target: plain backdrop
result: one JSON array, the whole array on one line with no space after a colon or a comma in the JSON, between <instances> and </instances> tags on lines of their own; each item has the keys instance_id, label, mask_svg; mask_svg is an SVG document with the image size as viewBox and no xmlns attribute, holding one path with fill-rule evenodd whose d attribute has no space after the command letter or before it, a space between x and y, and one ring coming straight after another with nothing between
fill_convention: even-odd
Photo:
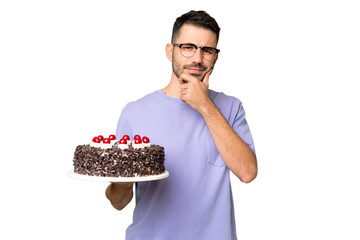
<instances>
[{"instance_id":1,"label":"plain backdrop","mask_svg":"<svg viewBox=\"0 0 360 240\"><path fill-rule=\"evenodd\" d=\"M243 102L255 143L259 168L259 175L251 184L245 184L231 176L234 197L237 230L239 239L253 240L272 239L360 239L359 225L360 221L359 107L360 53L360 10L358 1L343 0L263 1L101 1L97 0L29 1L5 0L0 3L1 157L0 173L1 195L0 214L1 224L0 239L124 239L126 227L131 223L134 201L121 212L114 210L105 197L106 183L91 182L72 179L66 175L72 167L72 158L76 145L88 143L94 135L114 133L122 109L127 103L166 86L171 76L171 64L165 56L165 46L170 40L173 23L178 16L190 10L205 10L215 17L222 29L218 46L221 51L214 71L210 78L210 88L237 97Z\"/></svg>"}]
</instances>

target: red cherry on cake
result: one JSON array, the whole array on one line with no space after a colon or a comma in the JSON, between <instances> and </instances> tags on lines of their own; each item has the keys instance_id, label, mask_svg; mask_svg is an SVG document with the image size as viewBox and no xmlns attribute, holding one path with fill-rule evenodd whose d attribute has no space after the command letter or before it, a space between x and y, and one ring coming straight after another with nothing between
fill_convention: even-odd
<instances>
[{"instance_id":1,"label":"red cherry on cake","mask_svg":"<svg viewBox=\"0 0 360 240\"><path fill-rule=\"evenodd\" d=\"M100 141L98 137L94 137L92 141L95 143L100 143Z\"/></svg>"},{"instance_id":2,"label":"red cherry on cake","mask_svg":"<svg viewBox=\"0 0 360 240\"><path fill-rule=\"evenodd\" d=\"M110 140L116 140L116 136L113 134L112 133L109 137Z\"/></svg>"},{"instance_id":3,"label":"red cherry on cake","mask_svg":"<svg viewBox=\"0 0 360 240\"><path fill-rule=\"evenodd\" d=\"M108 138L104 138L103 143L106 144L110 144L110 139Z\"/></svg>"},{"instance_id":4,"label":"red cherry on cake","mask_svg":"<svg viewBox=\"0 0 360 240\"><path fill-rule=\"evenodd\" d=\"M125 139L121 139L119 142L119 144L127 144L127 140Z\"/></svg>"},{"instance_id":5,"label":"red cherry on cake","mask_svg":"<svg viewBox=\"0 0 360 240\"><path fill-rule=\"evenodd\" d=\"M129 140L130 140L130 137L128 135L124 135L122 138L122 139Z\"/></svg>"},{"instance_id":6,"label":"red cherry on cake","mask_svg":"<svg viewBox=\"0 0 360 240\"><path fill-rule=\"evenodd\" d=\"M98 136L98 137L100 141L103 141L104 139L105 138L101 135Z\"/></svg>"},{"instance_id":7,"label":"red cherry on cake","mask_svg":"<svg viewBox=\"0 0 360 240\"><path fill-rule=\"evenodd\" d=\"M137 139L141 140L141 139L140 135L135 135L134 138L135 141Z\"/></svg>"},{"instance_id":8,"label":"red cherry on cake","mask_svg":"<svg viewBox=\"0 0 360 240\"><path fill-rule=\"evenodd\" d=\"M135 142L133 143L137 144L141 144L142 142L142 140L140 139L135 139Z\"/></svg>"},{"instance_id":9,"label":"red cherry on cake","mask_svg":"<svg viewBox=\"0 0 360 240\"><path fill-rule=\"evenodd\" d=\"M148 137L145 136L142 138L142 142L145 143L149 143L150 141Z\"/></svg>"}]
</instances>

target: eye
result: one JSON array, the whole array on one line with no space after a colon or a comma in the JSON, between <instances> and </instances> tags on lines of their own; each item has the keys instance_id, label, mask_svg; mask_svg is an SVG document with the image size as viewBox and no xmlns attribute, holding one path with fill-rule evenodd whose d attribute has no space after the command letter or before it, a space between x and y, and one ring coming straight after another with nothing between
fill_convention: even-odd
<instances>
[{"instance_id":1,"label":"eye","mask_svg":"<svg viewBox=\"0 0 360 240\"><path fill-rule=\"evenodd\" d=\"M184 44L184 46L183 44L181 48L185 50L194 50L195 48L195 46L188 44Z\"/></svg>"},{"instance_id":2,"label":"eye","mask_svg":"<svg viewBox=\"0 0 360 240\"><path fill-rule=\"evenodd\" d=\"M203 47L202 49L204 53L213 54L215 51L213 48L207 47Z\"/></svg>"}]
</instances>

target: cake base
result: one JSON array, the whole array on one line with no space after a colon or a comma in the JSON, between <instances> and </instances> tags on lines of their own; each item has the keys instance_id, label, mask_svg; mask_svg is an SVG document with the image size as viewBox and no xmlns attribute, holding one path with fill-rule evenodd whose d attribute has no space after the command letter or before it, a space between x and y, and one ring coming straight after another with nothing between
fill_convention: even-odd
<instances>
[{"instance_id":1,"label":"cake base","mask_svg":"<svg viewBox=\"0 0 360 240\"><path fill-rule=\"evenodd\" d=\"M92 176L84 175L76 173L72 170L68 171L68 176L73 178L75 179L88 181L107 182L141 182L158 180L166 178L169 176L169 172L165 170L165 172L157 175L146 176L136 177L106 177Z\"/></svg>"}]
</instances>

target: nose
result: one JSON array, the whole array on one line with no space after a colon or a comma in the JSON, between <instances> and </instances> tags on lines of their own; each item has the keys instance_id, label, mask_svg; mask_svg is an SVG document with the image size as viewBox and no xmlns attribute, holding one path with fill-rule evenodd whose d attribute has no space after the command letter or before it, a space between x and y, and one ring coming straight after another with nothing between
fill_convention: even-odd
<instances>
[{"instance_id":1,"label":"nose","mask_svg":"<svg viewBox=\"0 0 360 240\"><path fill-rule=\"evenodd\" d=\"M198 48L197 48L195 53L192 57L192 61L198 63L202 63L203 59L202 55L202 51L200 47Z\"/></svg>"}]
</instances>

